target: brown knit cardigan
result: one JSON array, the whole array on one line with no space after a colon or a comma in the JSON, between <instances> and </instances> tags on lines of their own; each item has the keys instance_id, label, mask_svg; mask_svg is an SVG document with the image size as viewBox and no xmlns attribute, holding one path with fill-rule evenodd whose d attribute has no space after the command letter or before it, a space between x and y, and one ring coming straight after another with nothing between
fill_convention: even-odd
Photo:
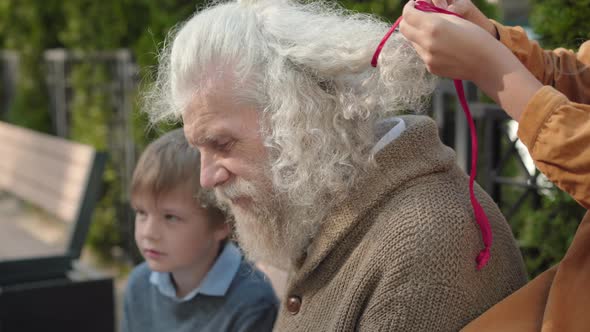
<instances>
[{"instance_id":1,"label":"brown knit cardigan","mask_svg":"<svg viewBox=\"0 0 590 332\"><path fill-rule=\"evenodd\" d=\"M489 264L482 270L477 272L475 258L483 246L478 226L474 219L468 193L468 177L455 165L455 153L439 141L436 124L429 118L421 116L403 116L407 128L402 135L378 153L375 159L378 165L357 187L343 203L330 212L308 250L307 254L290 274L275 331L457 331L491 306L522 286L526 281L524 265L510 228L494 202L481 188L476 187L476 193L490 220L494 237Z\"/></svg>"}]
</instances>

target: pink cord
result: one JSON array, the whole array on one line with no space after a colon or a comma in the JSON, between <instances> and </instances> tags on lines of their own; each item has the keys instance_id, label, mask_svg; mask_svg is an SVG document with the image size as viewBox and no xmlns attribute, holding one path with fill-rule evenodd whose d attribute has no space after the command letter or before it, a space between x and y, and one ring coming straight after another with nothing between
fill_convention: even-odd
<instances>
[{"instance_id":1,"label":"pink cord","mask_svg":"<svg viewBox=\"0 0 590 332\"><path fill-rule=\"evenodd\" d=\"M493 241L493 237L489 221L484 211L476 197L474 191L474 185L476 174L478 151L477 135L475 126L465 95L462 82L461 80L454 80L454 84L463 110L467 119L470 128L472 157L471 160L471 169L469 182L470 198L476 220L480 228L482 238L485 248L481 250L476 259L477 269L480 270L486 265L489 260L491 255L490 250ZM386 42L401 22L402 18L400 16L381 41L376 50L373 56L371 63L373 67L377 67L378 58ZM435 6L427 2L421 1L417 1L415 5L416 9L426 12L432 12L448 14L463 18L461 15L443 9Z\"/></svg>"}]
</instances>

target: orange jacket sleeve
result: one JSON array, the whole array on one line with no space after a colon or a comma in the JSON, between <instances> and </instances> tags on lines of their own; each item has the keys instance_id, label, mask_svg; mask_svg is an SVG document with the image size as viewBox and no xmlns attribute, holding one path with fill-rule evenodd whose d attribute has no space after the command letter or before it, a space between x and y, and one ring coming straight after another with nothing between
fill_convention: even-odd
<instances>
[{"instance_id":1,"label":"orange jacket sleeve","mask_svg":"<svg viewBox=\"0 0 590 332\"><path fill-rule=\"evenodd\" d=\"M561 48L554 50L543 50L536 41L529 40L524 30L520 27L507 27L493 21L498 31L499 38L502 43L512 51L512 52L542 84L551 86L562 93L573 102L590 104L590 41L583 43L577 53Z\"/></svg>"},{"instance_id":2,"label":"orange jacket sleeve","mask_svg":"<svg viewBox=\"0 0 590 332\"><path fill-rule=\"evenodd\" d=\"M518 135L528 149L538 168L554 183L569 194L586 208L590 209L590 106L582 103L590 103L590 40L583 44L578 53L562 49L548 51L541 49L538 43L529 40L522 28L505 27L495 22L502 43L509 48L528 69L546 86L540 89L528 103L520 120Z\"/></svg>"}]
</instances>

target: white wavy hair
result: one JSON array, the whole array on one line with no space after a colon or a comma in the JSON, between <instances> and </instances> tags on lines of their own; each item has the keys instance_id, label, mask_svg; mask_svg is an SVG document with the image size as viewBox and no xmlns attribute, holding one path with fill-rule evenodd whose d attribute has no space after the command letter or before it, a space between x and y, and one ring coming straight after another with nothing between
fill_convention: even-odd
<instances>
[{"instance_id":1,"label":"white wavy hair","mask_svg":"<svg viewBox=\"0 0 590 332\"><path fill-rule=\"evenodd\" d=\"M375 124L402 111L422 111L436 84L436 79L428 73L424 64L407 41L399 33L393 34L381 52L377 69L369 65L374 52L390 25L370 15L350 12L331 2L302 3L285 0L242 0L214 3L197 13L171 33L161 54L156 83L144 96L144 107L153 122L179 119L193 97L209 87L212 80L220 77L222 72L232 71L234 95L257 106L262 113L262 129L271 159L272 181L278 190L288 195L296 205L311 206L318 203L318 197L331 197L330 201L343 196L373 164L371 149L376 142Z\"/></svg>"}]
</instances>

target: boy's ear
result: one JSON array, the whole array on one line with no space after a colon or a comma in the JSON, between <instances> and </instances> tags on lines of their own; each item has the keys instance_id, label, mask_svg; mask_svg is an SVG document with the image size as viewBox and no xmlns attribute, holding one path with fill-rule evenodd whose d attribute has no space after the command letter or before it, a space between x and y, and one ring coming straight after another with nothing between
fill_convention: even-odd
<instances>
[{"instance_id":1,"label":"boy's ear","mask_svg":"<svg viewBox=\"0 0 590 332\"><path fill-rule=\"evenodd\" d=\"M222 225L218 226L218 227L215 232L216 240L220 241L229 238L229 236L231 231L231 227L228 222L224 222Z\"/></svg>"}]
</instances>

